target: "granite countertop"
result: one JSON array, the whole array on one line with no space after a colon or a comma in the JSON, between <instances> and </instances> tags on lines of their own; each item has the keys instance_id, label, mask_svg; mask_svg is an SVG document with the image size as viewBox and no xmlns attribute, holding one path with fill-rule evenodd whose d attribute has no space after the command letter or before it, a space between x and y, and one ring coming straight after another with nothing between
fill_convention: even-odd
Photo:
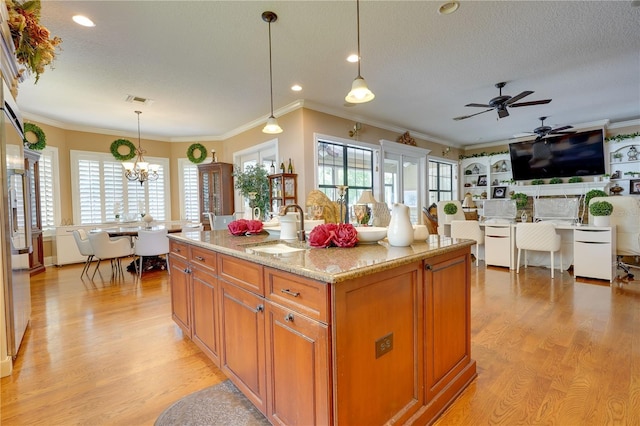
<instances>
[{"instance_id":1,"label":"granite countertop","mask_svg":"<svg viewBox=\"0 0 640 426\"><path fill-rule=\"evenodd\" d=\"M281 241L275 237L266 233L250 236L233 236L226 229L217 231L191 232L187 231L180 234L170 234L168 238L225 254L313 279L329 283L334 283L378 272L473 245L473 240L463 240L431 235L424 241L418 241L407 247L394 247L389 245L386 239L374 244L360 244L351 248L315 248L299 241ZM303 250L282 254L270 254L257 252L252 249L258 246L272 244L282 242L292 247L305 248Z\"/></svg>"}]
</instances>

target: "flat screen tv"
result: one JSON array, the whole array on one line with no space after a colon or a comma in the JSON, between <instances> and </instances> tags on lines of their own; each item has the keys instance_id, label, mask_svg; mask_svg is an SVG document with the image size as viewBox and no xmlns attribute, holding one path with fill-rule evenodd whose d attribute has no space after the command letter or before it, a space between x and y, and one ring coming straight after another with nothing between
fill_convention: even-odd
<instances>
[{"instance_id":1,"label":"flat screen tv","mask_svg":"<svg viewBox=\"0 0 640 426\"><path fill-rule=\"evenodd\" d=\"M600 129L547 138L537 141L523 141L509 144L509 149L514 180L519 181L524 180L580 176L600 175L605 173L604 130Z\"/></svg>"}]
</instances>

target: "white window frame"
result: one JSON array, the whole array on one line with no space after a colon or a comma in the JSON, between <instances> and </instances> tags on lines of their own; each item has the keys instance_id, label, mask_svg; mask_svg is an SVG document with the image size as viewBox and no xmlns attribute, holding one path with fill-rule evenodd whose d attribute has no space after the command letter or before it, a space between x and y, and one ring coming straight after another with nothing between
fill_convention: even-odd
<instances>
[{"instance_id":1,"label":"white window frame","mask_svg":"<svg viewBox=\"0 0 640 426\"><path fill-rule=\"evenodd\" d=\"M79 181L78 164L79 160L84 159L103 162L106 161L113 162L115 158L110 154L90 151L70 150L71 187L73 219L75 224L81 224L79 191ZM164 209L165 221L171 221L171 215L170 177L170 162L168 158L151 157L147 156L144 158L151 163L159 164L163 167L164 179Z\"/></svg>"},{"instance_id":2,"label":"white window frame","mask_svg":"<svg viewBox=\"0 0 640 426\"><path fill-rule=\"evenodd\" d=\"M46 146L41 152L41 158L47 156L51 158L51 177L52 190L50 195L45 189L41 183L40 188L41 200L40 198L41 210L44 205L43 198L47 196L51 196L53 207L53 225L46 226L48 225L43 224L43 238L52 237L55 233L56 226L62 225L60 199L60 183L59 160L59 152L58 147ZM43 179L42 172L42 168L40 168L41 180Z\"/></svg>"},{"instance_id":3,"label":"white window frame","mask_svg":"<svg viewBox=\"0 0 640 426\"><path fill-rule=\"evenodd\" d=\"M278 164L275 165L277 171L280 167L278 162L279 154L278 147L279 149L278 138L276 138L233 153L233 162L234 166L242 167L243 171L246 163L255 164L262 164L269 173L270 162L268 165L267 163L273 160ZM245 199L238 191L234 189L235 193L234 200L234 207L236 212L244 211Z\"/></svg>"},{"instance_id":4,"label":"white window frame","mask_svg":"<svg viewBox=\"0 0 640 426\"><path fill-rule=\"evenodd\" d=\"M186 208L187 204L186 197L187 192L185 186L185 167L194 167L196 170L196 187L200 186L199 185L197 174L197 164L192 163L188 158L180 158L177 160L178 168L178 173L180 213L180 220L182 221L189 220L199 222L202 220L199 214L199 194L196 192L196 206L197 218L187 218Z\"/></svg>"}]
</instances>

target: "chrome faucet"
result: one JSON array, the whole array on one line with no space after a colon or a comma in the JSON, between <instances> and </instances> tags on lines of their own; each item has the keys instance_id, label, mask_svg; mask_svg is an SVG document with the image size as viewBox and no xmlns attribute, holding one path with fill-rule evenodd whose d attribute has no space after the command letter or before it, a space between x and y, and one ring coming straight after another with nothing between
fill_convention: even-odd
<instances>
[{"instance_id":1,"label":"chrome faucet","mask_svg":"<svg viewBox=\"0 0 640 426\"><path fill-rule=\"evenodd\" d=\"M300 225L301 229L297 232L298 240L303 242L305 241L304 218L304 214L303 210L299 205L295 204L288 204L284 208L280 210L280 215L283 216L292 208L298 211L300 216Z\"/></svg>"}]
</instances>

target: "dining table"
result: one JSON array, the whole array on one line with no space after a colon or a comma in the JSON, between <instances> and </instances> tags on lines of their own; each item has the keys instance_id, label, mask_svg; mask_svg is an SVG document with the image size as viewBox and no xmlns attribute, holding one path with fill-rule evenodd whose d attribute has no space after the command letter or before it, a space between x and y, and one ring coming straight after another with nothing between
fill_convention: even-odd
<instances>
[{"instance_id":1,"label":"dining table","mask_svg":"<svg viewBox=\"0 0 640 426\"><path fill-rule=\"evenodd\" d=\"M167 229L168 233L178 233L189 229L181 224L171 224L157 225L148 227L144 225L136 224L129 225L123 224L117 226L101 228L91 232L97 232L102 231L108 233L110 237L126 236L131 237L137 237L140 230L151 230L155 231L165 229Z\"/></svg>"}]
</instances>

